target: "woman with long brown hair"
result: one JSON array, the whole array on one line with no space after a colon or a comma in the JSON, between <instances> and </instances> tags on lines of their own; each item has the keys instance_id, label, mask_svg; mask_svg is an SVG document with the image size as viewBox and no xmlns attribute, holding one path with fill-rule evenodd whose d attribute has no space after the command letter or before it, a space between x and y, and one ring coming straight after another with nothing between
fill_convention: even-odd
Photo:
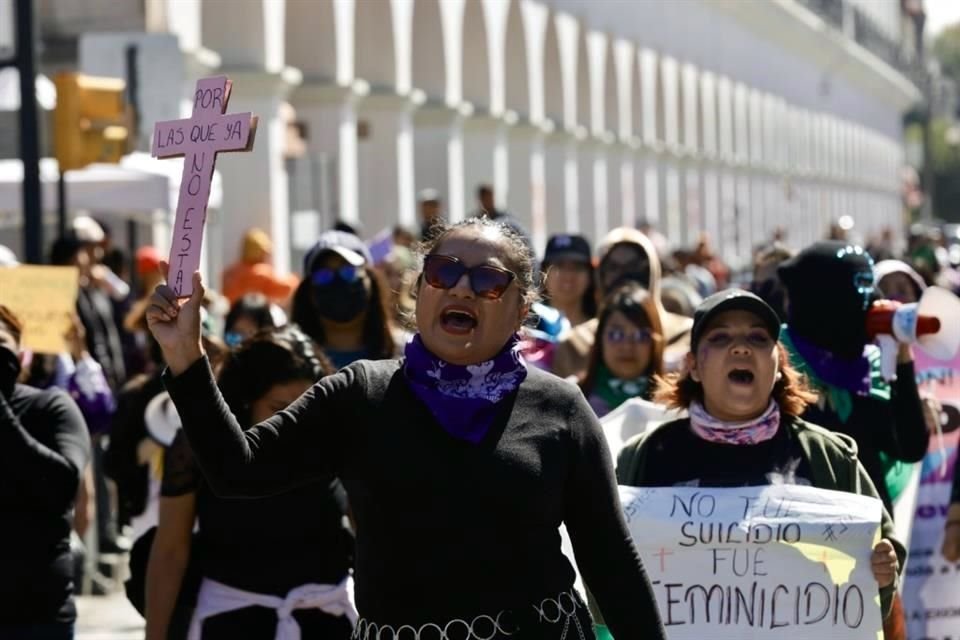
<instances>
[{"instance_id":1,"label":"woman with long brown hair","mask_svg":"<svg viewBox=\"0 0 960 640\"><path fill-rule=\"evenodd\" d=\"M578 383L598 417L602 417L631 398L638 397L649 401L653 396L656 376L662 375L664 342L661 322L656 308L648 291L636 283L630 283L613 291L602 305L597 328L597 338L591 350L587 371Z\"/></svg>"}]
</instances>

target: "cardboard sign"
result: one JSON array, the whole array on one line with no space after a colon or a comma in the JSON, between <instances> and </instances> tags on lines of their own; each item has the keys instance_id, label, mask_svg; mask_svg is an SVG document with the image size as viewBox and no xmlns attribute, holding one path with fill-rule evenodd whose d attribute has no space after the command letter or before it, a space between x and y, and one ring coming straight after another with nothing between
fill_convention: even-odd
<instances>
[{"instance_id":1,"label":"cardboard sign","mask_svg":"<svg viewBox=\"0 0 960 640\"><path fill-rule=\"evenodd\" d=\"M169 259L168 285L182 298L192 294L192 274L199 269L201 252L202 234L216 158L219 152L252 150L258 118L249 113L225 114L231 91L231 82L225 75L198 80L192 118L156 123L154 131L152 155L159 158L184 156L183 171Z\"/></svg>"},{"instance_id":2,"label":"cardboard sign","mask_svg":"<svg viewBox=\"0 0 960 640\"><path fill-rule=\"evenodd\" d=\"M881 502L873 498L794 485L773 485L725 489L680 487L670 488L619 487L627 524L653 586L668 637L672 640L831 639L883 638L878 586L871 572L871 550L880 537Z\"/></svg>"},{"instance_id":3,"label":"cardboard sign","mask_svg":"<svg viewBox=\"0 0 960 640\"><path fill-rule=\"evenodd\" d=\"M26 265L10 268L0 268L0 303L11 309L24 324L21 348L39 353L60 353L68 350L65 341L65 335L72 325L71 316L75 313L78 290L78 269L73 267L31 266Z\"/></svg>"},{"instance_id":4,"label":"cardboard sign","mask_svg":"<svg viewBox=\"0 0 960 640\"><path fill-rule=\"evenodd\" d=\"M941 640L960 637L960 608L957 597L960 592L960 565L948 563L941 553L947 511L960 441L960 355L947 362L935 360L918 350L914 361L919 389L935 394L943 406L943 439L931 437L929 451L922 463L920 483L912 519L913 526L903 586L903 598L909 638Z\"/></svg>"}]
</instances>

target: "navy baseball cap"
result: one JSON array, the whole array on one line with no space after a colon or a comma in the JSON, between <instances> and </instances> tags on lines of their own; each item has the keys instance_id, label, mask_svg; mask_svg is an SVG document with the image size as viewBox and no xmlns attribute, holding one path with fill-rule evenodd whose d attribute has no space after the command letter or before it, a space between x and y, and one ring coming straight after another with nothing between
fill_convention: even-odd
<instances>
[{"instance_id":1,"label":"navy baseball cap","mask_svg":"<svg viewBox=\"0 0 960 640\"><path fill-rule=\"evenodd\" d=\"M562 260L570 260L590 264L592 256L590 245L586 238L580 235L557 234L551 237L547 244L543 260L543 265L549 265Z\"/></svg>"}]
</instances>

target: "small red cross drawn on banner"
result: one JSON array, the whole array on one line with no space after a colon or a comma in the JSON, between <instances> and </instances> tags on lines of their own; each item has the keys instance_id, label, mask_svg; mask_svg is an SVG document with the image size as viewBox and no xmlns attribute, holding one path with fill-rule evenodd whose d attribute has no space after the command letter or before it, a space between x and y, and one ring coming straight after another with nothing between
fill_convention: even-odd
<instances>
[{"instance_id":1,"label":"small red cross drawn on banner","mask_svg":"<svg viewBox=\"0 0 960 640\"><path fill-rule=\"evenodd\" d=\"M192 274L199 269L203 229L217 153L231 151L247 151L252 150L258 118L250 113L225 114L233 83L225 76L202 78L197 82L191 118L156 123L151 154L156 158L185 157L169 258L168 284L180 298L190 296L192 292Z\"/></svg>"},{"instance_id":2,"label":"small red cross drawn on banner","mask_svg":"<svg viewBox=\"0 0 960 640\"><path fill-rule=\"evenodd\" d=\"M652 555L659 557L660 561L660 569L661 573L665 572L665 557L669 555L674 555L673 551L669 551L662 547L659 552Z\"/></svg>"}]
</instances>

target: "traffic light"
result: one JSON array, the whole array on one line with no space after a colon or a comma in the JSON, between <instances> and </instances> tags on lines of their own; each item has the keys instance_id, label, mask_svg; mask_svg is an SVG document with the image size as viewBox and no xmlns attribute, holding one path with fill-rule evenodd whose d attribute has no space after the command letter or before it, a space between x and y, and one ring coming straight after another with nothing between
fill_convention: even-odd
<instances>
[{"instance_id":1,"label":"traffic light","mask_svg":"<svg viewBox=\"0 0 960 640\"><path fill-rule=\"evenodd\" d=\"M126 152L131 124L131 115L125 100L125 81L118 78L98 77L74 73L60 73L55 76L54 80L57 91L57 104L54 117L54 149L61 171L80 168L95 162L117 163Z\"/></svg>"}]
</instances>

